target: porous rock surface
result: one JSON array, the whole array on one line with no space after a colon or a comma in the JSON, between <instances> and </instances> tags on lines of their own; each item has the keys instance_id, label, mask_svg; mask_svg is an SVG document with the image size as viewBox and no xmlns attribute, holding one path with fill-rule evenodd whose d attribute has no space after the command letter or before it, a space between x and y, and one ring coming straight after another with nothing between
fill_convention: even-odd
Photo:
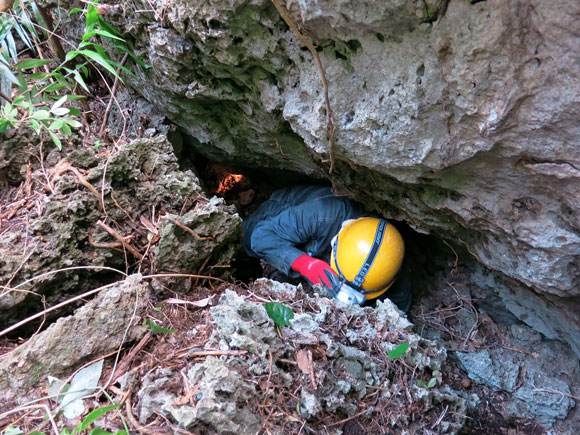
<instances>
[{"instance_id":1,"label":"porous rock surface","mask_svg":"<svg viewBox=\"0 0 580 435\"><path fill-rule=\"evenodd\" d=\"M208 199L204 195L197 175L180 169L171 145L164 136L139 139L120 146L106 158L98 157L99 150L80 146L61 152L54 149L45 154L43 168L31 153L22 152L29 142L13 129L2 135L6 140L0 148L0 177L14 184L25 181L28 165L32 192L36 192L30 212L16 214L11 221L5 222L0 240L0 282L15 289L0 292L0 323L8 324L42 308L40 295L44 295L47 305L51 306L69 297L118 279L121 275L106 268L124 270L128 258L121 249L106 248L115 240L98 225L99 221L112 225L119 234L128 235L137 232L155 243L150 249L158 260L155 272L195 273L211 254L213 261L227 263L234 253L242 223L233 206L228 206L219 198ZM79 182L77 176L71 171L59 171L65 162L84 174L85 181L91 184L104 200L104 209L100 208L97 195ZM174 224L175 219L195 233L215 235L201 240ZM149 222L150 229L160 235L156 243L154 234L149 232L142 219ZM50 179L51 191L41 189Z\"/></svg>"},{"instance_id":2,"label":"porous rock surface","mask_svg":"<svg viewBox=\"0 0 580 435\"><path fill-rule=\"evenodd\" d=\"M336 130L332 180L335 187L388 216L406 221L419 231L434 233L471 252L483 264L548 298L573 317L578 303L568 298L580 295L579 181L580 177L580 105L577 24L580 5L576 0L459 1L358 1L282 1L303 33L312 38L324 65ZM135 39L136 50L150 66L128 82L192 137L196 150L210 157L246 165L291 169L322 178L328 173L327 111L319 72L312 56L291 32L269 0L198 1L175 0L168 2L134 1L114 5L108 18ZM528 310L525 304L514 312Z\"/></svg>"}]
</instances>

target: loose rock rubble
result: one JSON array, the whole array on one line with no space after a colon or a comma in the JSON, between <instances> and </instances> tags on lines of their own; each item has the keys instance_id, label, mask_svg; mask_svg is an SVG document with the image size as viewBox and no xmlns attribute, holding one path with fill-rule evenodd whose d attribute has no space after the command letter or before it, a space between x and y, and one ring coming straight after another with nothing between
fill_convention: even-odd
<instances>
[{"instance_id":1,"label":"loose rock rubble","mask_svg":"<svg viewBox=\"0 0 580 435\"><path fill-rule=\"evenodd\" d=\"M351 306L316 295L306 295L302 288L261 278L248 289L226 289L218 304L210 309L213 332L204 346L205 351L223 351L224 356L210 356L204 361L193 365L187 364L170 371L160 368L148 375L139 390L139 418L144 425L156 410L183 428L198 433L254 433L265 428L271 433L291 433L302 429L319 433L339 433L347 421L355 420L370 433L377 433L378 426L413 433L428 425L443 433L456 433L462 428L470 411L478 402L477 396L453 390L438 379L432 388L418 386L417 379L424 379L426 384L435 370L444 370L446 358L445 350L413 333L412 326L390 301L379 303L376 309ZM281 301L295 312L290 326L277 329L264 308L263 302L270 299ZM180 372L185 373L192 391L191 400L184 403L175 387L181 378ZM410 343L410 349L398 359L390 359L387 353L401 343ZM229 356L228 352L245 351L243 355Z\"/></svg>"}]
</instances>

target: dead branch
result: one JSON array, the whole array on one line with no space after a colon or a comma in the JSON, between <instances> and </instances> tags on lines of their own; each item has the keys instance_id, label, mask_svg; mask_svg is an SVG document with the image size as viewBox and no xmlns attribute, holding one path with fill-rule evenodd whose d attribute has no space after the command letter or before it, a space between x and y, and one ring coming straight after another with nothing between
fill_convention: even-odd
<instances>
[{"instance_id":1,"label":"dead branch","mask_svg":"<svg viewBox=\"0 0 580 435\"><path fill-rule=\"evenodd\" d=\"M57 57L61 62L65 60L66 54L61 44L59 39L55 36L54 29L53 21L51 16L49 12L43 7L37 4L38 11L42 18L45 24L47 31L48 35L48 43L52 51Z\"/></svg>"},{"instance_id":2,"label":"dead branch","mask_svg":"<svg viewBox=\"0 0 580 435\"><path fill-rule=\"evenodd\" d=\"M129 394L125 402L125 408L128 420L138 433L152 434L156 432L141 425L135 418L132 412L131 398L131 394Z\"/></svg>"},{"instance_id":3,"label":"dead branch","mask_svg":"<svg viewBox=\"0 0 580 435\"><path fill-rule=\"evenodd\" d=\"M241 356L247 354L246 350L207 350L205 351L187 352L177 355L177 359L178 358L186 356L191 357L216 356L220 356L224 355L231 356Z\"/></svg>"},{"instance_id":4,"label":"dead branch","mask_svg":"<svg viewBox=\"0 0 580 435\"><path fill-rule=\"evenodd\" d=\"M111 249L118 248L123 246L122 243L118 242L105 243L95 242L92 238L92 236L89 232L88 236L88 240L90 245L96 248Z\"/></svg>"},{"instance_id":5,"label":"dead branch","mask_svg":"<svg viewBox=\"0 0 580 435\"><path fill-rule=\"evenodd\" d=\"M5 94L1 91L0 92L0 98L1 98L9 102L10 103L14 102L13 101L11 97ZM1 3L2 0L0 0Z\"/></svg>"},{"instance_id":6,"label":"dead branch","mask_svg":"<svg viewBox=\"0 0 580 435\"><path fill-rule=\"evenodd\" d=\"M534 387L533 390L535 392L543 392L552 394L556 394L570 398L576 400L576 401L580 401L580 397L559 391L543 388L538 388Z\"/></svg>"},{"instance_id":7,"label":"dead branch","mask_svg":"<svg viewBox=\"0 0 580 435\"><path fill-rule=\"evenodd\" d=\"M143 279L162 278L168 278L172 277L179 278L200 278L214 280L224 283L229 284L229 282L224 280L220 278L210 276L202 275L191 274L171 273L167 273L165 274L156 274L143 276Z\"/></svg>"},{"instance_id":8,"label":"dead branch","mask_svg":"<svg viewBox=\"0 0 580 435\"><path fill-rule=\"evenodd\" d=\"M129 366L138 353L139 353L152 338L152 332L148 331L145 335L139 342L128 354L124 356L111 377L107 384L104 388L107 388L107 385L113 384L117 381L116 380L126 372Z\"/></svg>"},{"instance_id":9,"label":"dead branch","mask_svg":"<svg viewBox=\"0 0 580 435\"><path fill-rule=\"evenodd\" d=\"M102 212L104 209L104 204L101 196L94 186L87 181L85 177L81 174L79 170L71 165L65 160L63 158L55 167L54 172L52 175L51 185L53 180L58 176L62 175L64 172L69 171L73 172L77 177L79 182L84 186L88 188L96 197L99 205L99 208Z\"/></svg>"}]
</instances>

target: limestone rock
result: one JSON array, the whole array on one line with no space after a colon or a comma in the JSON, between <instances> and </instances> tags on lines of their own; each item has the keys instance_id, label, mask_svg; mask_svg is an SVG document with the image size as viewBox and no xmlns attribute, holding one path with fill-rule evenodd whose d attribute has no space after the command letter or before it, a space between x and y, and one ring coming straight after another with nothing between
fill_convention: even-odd
<instances>
[{"instance_id":1,"label":"limestone rock","mask_svg":"<svg viewBox=\"0 0 580 435\"><path fill-rule=\"evenodd\" d=\"M20 346L8 356L0 361L0 399L7 403L11 400L19 400L25 398L24 393L31 388L40 386L47 375L57 377L70 374L71 370L92 358L105 355L118 348L121 344L139 339L147 330L140 325L140 318L145 312L149 296L149 285L138 275L131 276L103 290L91 301L77 310L74 315L61 318L47 329Z\"/></svg>"}]
</instances>

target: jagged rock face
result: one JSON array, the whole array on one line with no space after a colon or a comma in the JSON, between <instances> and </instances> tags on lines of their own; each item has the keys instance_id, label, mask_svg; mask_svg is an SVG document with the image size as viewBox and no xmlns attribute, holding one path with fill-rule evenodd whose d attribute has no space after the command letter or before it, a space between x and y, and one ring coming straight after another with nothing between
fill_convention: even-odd
<instances>
[{"instance_id":1,"label":"jagged rock face","mask_svg":"<svg viewBox=\"0 0 580 435\"><path fill-rule=\"evenodd\" d=\"M291 15L304 33L314 38L326 72L336 128L336 170L331 179L338 185L385 214L406 220L419 230L434 232L468 247L483 263L539 291L565 297L579 294L578 184L580 159L578 109L580 103L575 22L580 6L573 0L500 2L451 2L360 2L308 1L288 2ZM138 38L137 49L152 69L139 75L132 84L199 142L198 150L208 155L251 165L285 167L321 177L329 167L326 110L320 76L313 58L284 23L271 3L267 0L202 2L178 0L154 5L155 13L134 13L131 5L119 5L118 24ZM358 172L338 159L347 159ZM152 8L148 1L142 9Z\"/></svg>"}]
</instances>

